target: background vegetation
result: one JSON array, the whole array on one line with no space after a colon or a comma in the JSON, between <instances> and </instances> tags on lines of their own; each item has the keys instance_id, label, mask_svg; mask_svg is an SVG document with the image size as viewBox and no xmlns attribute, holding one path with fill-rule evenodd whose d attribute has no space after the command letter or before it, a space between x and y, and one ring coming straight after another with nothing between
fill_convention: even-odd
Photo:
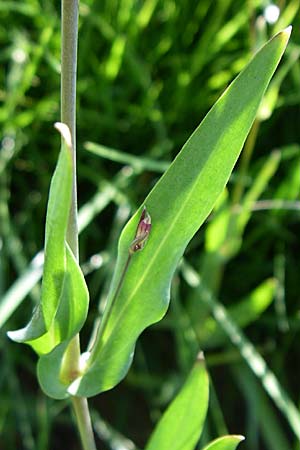
<instances>
[{"instance_id":1,"label":"background vegetation","mask_svg":"<svg viewBox=\"0 0 300 450\"><path fill-rule=\"evenodd\" d=\"M244 434L247 439L240 447L246 450L300 450L293 429L293 414L280 412L280 404L284 403L284 393L279 391L277 407L272 399L272 384L258 376L260 362L248 343L253 344L294 403L299 407L299 266L300 156L299 135L300 69L299 0L277 1L281 14L275 25L267 24L263 16L267 2L260 0L237 1L153 0L85 0L80 2L78 81L78 188L80 212L80 257L91 294L91 313L83 331L88 339L94 320L102 309L114 266L118 236L123 226L213 103L260 45L275 32L293 23L294 29L290 43L248 140L241 160L218 207L190 244L173 282L171 306L163 321L145 331L139 340L133 365L127 377L117 388L90 401L97 434L103 449L135 449L133 443L142 448L160 415L183 381L199 348L204 349L211 378L210 409L202 444L227 432ZM0 322L1 360L0 383L0 450L55 450L67 445L69 450L78 449L67 402L57 402L45 397L38 387L35 375L35 354L28 348L8 341L6 331L24 325L39 295L40 262L37 253L42 249L47 195L59 148L59 138L52 125L59 119L60 1L25 0L21 1L0 1L0 121L1 125L0 176ZM247 337L237 346L235 338L243 330ZM225 306L225 313L219 314L217 300ZM198 286L198 275L204 280L205 289Z\"/></svg>"}]
</instances>

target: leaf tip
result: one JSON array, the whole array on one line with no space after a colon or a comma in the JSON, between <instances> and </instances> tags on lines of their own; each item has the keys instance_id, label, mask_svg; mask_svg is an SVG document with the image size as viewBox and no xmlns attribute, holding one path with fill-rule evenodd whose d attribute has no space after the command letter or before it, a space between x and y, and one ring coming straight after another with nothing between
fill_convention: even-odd
<instances>
[{"instance_id":1,"label":"leaf tip","mask_svg":"<svg viewBox=\"0 0 300 450\"><path fill-rule=\"evenodd\" d=\"M288 42L291 35L292 29L292 25L289 26L283 30L278 33L278 36L282 38L283 38L286 43Z\"/></svg>"},{"instance_id":2,"label":"leaf tip","mask_svg":"<svg viewBox=\"0 0 300 450\"><path fill-rule=\"evenodd\" d=\"M69 128L65 123L57 122L54 125L55 129L58 130L64 140L66 144L69 148L72 148L72 138L71 133Z\"/></svg>"},{"instance_id":3,"label":"leaf tip","mask_svg":"<svg viewBox=\"0 0 300 450\"><path fill-rule=\"evenodd\" d=\"M282 32L283 33L284 33L288 36L286 37L290 37L292 30L292 25L289 25L289 26L285 28Z\"/></svg>"},{"instance_id":4,"label":"leaf tip","mask_svg":"<svg viewBox=\"0 0 300 450\"><path fill-rule=\"evenodd\" d=\"M79 388L80 387L80 383L82 379L82 376L73 381L69 386L67 390L70 395L75 396L76 396Z\"/></svg>"},{"instance_id":5,"label":"leaf tip","mask_svg":"<svg viewBox=\"0 0 300 450\"><path fill-rule=\"evenodd\" d=\"M205 361L205 359L203 351L199 351L196 358L196 362L204 363Z\"/></svg>"},{"instance_id":6,"label":"leaf tip","mask_svg":"<svg viewBox=\"0 0 300 450\"><path fill-rule=\"evenodd\" d=\"M236 439L240 441L240 442L245 440L245 437L242 435L235 435Z\"/></svg>"},{"instance_id":7,"label":"leaf tip","mask_svg":"<svg viewBox=\"0 0 300 450\"><path fill-rule=\"evenodd\" d=\"M7 331L6 334L9 339L13 341L16 341L16 331Z\"/></svg>"}]
</instances>

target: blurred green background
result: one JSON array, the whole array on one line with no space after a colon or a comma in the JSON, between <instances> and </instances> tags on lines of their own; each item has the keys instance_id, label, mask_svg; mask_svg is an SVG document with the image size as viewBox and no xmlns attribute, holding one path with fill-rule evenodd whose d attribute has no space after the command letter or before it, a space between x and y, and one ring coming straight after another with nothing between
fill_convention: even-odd
<instances>
[{"instance_id":1,"label":"blurred green background","mask_svg":"<svg viewBox=\"0 0 300 450\"><path fill-rule=\"evenodd\" d=\"M300 65L299 0L277 1L279 18L269 19L270 2L260 0L178 0L80 0L77 118L78 198L80 210L80 258L91 294L91 311L83 332L83 348L102 309L114 266L118 237L122 228L217 98L245 65L257 48L278 31L292 24L293 33L285 55L277 71L226 192L205 224L190 244L173 281L171 306L164 320L144 332L137 344L135 359L127 378L113 390L90 400L99 448L116 450L142 448L159 417L182 383L198 350L204 349L211 378L211 399L206 428L199 447L213 438L228 433L244 434L247 439L239 448L246 450L299 450L299 387L300 371L298 342L300 323L299 299L300 135ZM68 402L57 402L44 397L35 378L36 355L29 348L9 342L5 331L24 325L39 298L40 254L43 244L44 223L49 185L59 150L59 137L52 124L59 119L60 74L60 1L39 0L0 1L0 295L1 354L0 387L0 450L37 450L80 449ZM271 381L260 368L265 362L279 380L277 394ZM285 396L289 396L297 408L287 406ZM220 313L220 302L226 307Z\"/></svg>"}]
</instances>

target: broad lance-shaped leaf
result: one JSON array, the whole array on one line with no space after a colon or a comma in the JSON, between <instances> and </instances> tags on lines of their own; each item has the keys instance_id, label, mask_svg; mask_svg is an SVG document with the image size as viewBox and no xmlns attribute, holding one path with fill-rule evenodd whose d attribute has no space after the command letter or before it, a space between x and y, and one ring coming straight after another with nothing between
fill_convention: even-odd
<instances>
[{"instance_id":1,"label":"broad lance-shaped leaf","mask_svg":"<svg viewBox=\"0 0 300 450\"><path fill-rule=\"evenodd\" d=\"M150 438L145 450L193 450L201 435L207 411L209 395L209 381L205 366L203 355L200 354L183 387L169 406L159 421Z\"/></svg>"},{"instance_id":2,"label":"broad lance-shaped leaf","mask_svg":"<svg viewBox=\"0 0 300 450\"><path fill-rule=\"evenodd\" d=\"M47 395L56 399L63 399L69 397L70 393L68 391L68 381L63 379L63 370L62 370L64 354L70 340L65 340L61 339L62 343L54 348L52 352L41 356L39 360L37 370L40 386ZM148 239L151 228L151 218L144 207L135 234L135 238L132 242L129 249L127 262L123 272L125 273L130 261L132 255L143 249ZM68 316L63 314L65 308L59 309L55 320L58 321L57 316L62 317L61 325L61 329L66 332L66 322L64 325L64 318ZM74 282L72 286L75 294L74 298L80 302L80 285L74 285ZM78 307L75 301L74 309ZM65 305L65 302L61 301L61 305ZM69 317L70 315L69 310L67 312ZM69 294L67 290L66 295ZM117 297L115 294L115 300Z\"/></svg>"},{"instance_id":3,"label":"broad lance-shaped leaf","mask_svg":"<svg viewBox=\"0 0 300 450\"><path fill-rule=\"evenodd\" d=\"M37 374L39 383L44 393L50 397L54 398L58 400L64 399L69 397L70 395L67 390L68 386L66 382L61 379L62 365L64 354L69 344L69 340L66 340L56 347L49 353L40 357L37 366Z\"/></svg>"},{"instance_id":4,"label":"broad lance-shaped leaf","mask_svg":"<svg viewBox=\"0 0 300 450\"><path fill-rule=\"evenodd\" d=\"M142 251L134 255L118 297L110 310L110 307L128 256L128 249L134 237L137 224L142 210L138 210L122 232L119 243L117 264L108 300L108 307L104 319L105 327L99 332L82 375L69 388L69 393L85 396L91 396L114 387L126 375L132 359L136 340L142 331L148 326L160 320L166 312L169 301L171 280L177 265L188 243L207 217L225 186L253 122L262 97L283 53L290 35L290 28L277 35L260 50L219 99L187 142L168 170L162 177L144 201L152 220L152 228L148 242Z\"/></svg>"},{"instance_id":5,"label":"broad lance-shaped leaf","mask_svg":"<svg viewBox=\"0 0 300 450\"><path fill-rule=\"evenodd\" d=\"M42 286L41 300L34 312L31 320L25 328L8 333L9 337L15 341L30 344L38 354L46 354L63 341L69 338L78 332L85 321L88 305L88 292L80 269L71 251L66 244L65 240L71 203L73 170L71 140L70 133L66 125L57 123L57 128L62 134L62 145L57 165L51 183L47 210L45 240L45 259Z\"/></svg>"},{"instance_id":6,"label":"broad lance-shaped leaf","mask_svg":"<svg viewBox=\"0 0 300 450\"><path fill-rule=\"evenodd\" d=\"M206 446L201 450L235 450L239 444L240 442L244 440L244 437L240 435L227 435L229 436L224 436L215 440Z\"/></svg>"}]
</instances>

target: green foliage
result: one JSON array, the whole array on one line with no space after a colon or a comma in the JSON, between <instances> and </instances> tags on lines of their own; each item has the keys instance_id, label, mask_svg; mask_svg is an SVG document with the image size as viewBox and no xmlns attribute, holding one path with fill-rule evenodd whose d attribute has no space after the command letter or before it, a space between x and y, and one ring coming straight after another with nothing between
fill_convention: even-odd
<instances>
[{"instance_id":1,"label":"green foliage","mask_svg":"<svg viewBox=\"0 0 300 450\"><path fill-rule=\"evenodd\" d=\"M177 265L188 243L210 212L224 188L254 119L264 92L286 46L288 33L284 32L279 34L263 47L217 102L184 146L180 153L146 199L145 204L151 216L153 225L149 241L143 252L134 256L117 299L110 312L110 306L128 255L128 250L142 210L139 210L123 231L119 243L119 251L115 274L108 298L108 318L104 315L104 331L100 330L81 378L75 381L69 390L73 394L90 396L113 387L125 376L132 359L136 339L146 327L162 318L168 306L171 280Z\"/></svg>"},{"instance_id":2,"label":"green foliage","mask_svg":"<svg viewBox=\"0 0 300 450\"><path fill-rule=\"evenodd\" d=\"M188 377L180 391L164 413L153 432L145 449L146 450L170 450L193 450L202 433L205 418L207 412L209 396L209 381L207 372L205 367L203 354L199 354L196 362ZM237 446L244 438L243 436L225 436L208 444L203 450L234 450Z\"/></svg>"},{"instance_id":3,"label":"green foliage","mask_svg":"<svg viewBox=\"0 0 300 450\"><path fill-rule=\"evenodd\" d=\"M171 449L178 450L193 450L200 437L207 411L209 394L209 382L202 354L190 373L184 385L163 415L155 428L145 449L146 450L156 450L154 449L167 450Z\"/></svg>"},{"instance_id":4,"label":"green foliage","mask_svg":"<svg viewBox=\"0 0 300 450\"><path fill-rule=\"evenodd\" d=\"M95 431L101 441L100 448L135 450L144 446L151 429L174 396L200 348L204 348L212 384L209 409L199 449L218 436L240 432L248 438L240 447L246 450L299 450L297 413L292 404L298 404L297 391L299 348L298 284L299 160L298 108L300 99L299 38L299 0L282 1L279 20L273 25L263 19L266 2L223 1L125 0L82 0L80 4L80 24L77 102L80 259L92 300L90 314L82 333L82 350L85 346L95 319L95 329L103 312L116 257L116 243L126 220L139 206L162 172L166 169L199 121L253 54L268 38L292 23L293 33L284 57L269 86L237 168L230 178L226 193L188 247L184 258L173 278L169 311L163 320L145 331L137 343L133 364L124 382L111 392L91 401ZM43 0L0 1L0 39L1 43L0 100L0 324L1 328L0 421L1 445L8 450L45 450L64 447L67 439L70 450L78 450L66 401L57 402L41 394L34 377L36 354L7 340L5 331L20 327L40 300L40 285L46 204L50 181L57 158L58 139L52 128L59 115L60 29L60 3ZM53 365L52 352L39 358L38 373L40 383L49 394L61 398L68 396L65 386L60 384L60 363L68 338L56 348L58 366ZM262 173L268 176L258 190L253 186ZM236 414L236 404L241 405L241 414ZM265 376L258 370L266 368Z\"/></svg>"},{"instance_id":5,"label":"green foliage","mask_svg":"<svg viewBox=\"0 0 300 450\"><path fill-rule=\"evenodd\" d=\"M41 300L28 325L23 329L8 333L9 337L17 342L29 343L38 354L47 354L62 342L73 337L81 328L85 321L88 308L88 291L80 268L66 242L66 235L71 204L73 171L70 138L62 132L62 146L56 169L51 183L46 220L45 245L45 256Z\"/></svg>"},{"instance_id":6,"label":"green foliage","mask_svg":"<svg viewBox=\"0 0 300 450\"><path fill-rule=\"evenodd\" d=\"M235 450L240 442L244 440L245 439L241 436L224 436L214 441L206 446L203 450Z\"/></svg>"},{"instance_id":7,"label":"green foliage","mask_svg":"<svg viewBox=\"0 0 300 450\"><path fill-rule=\"evenodd\" d=\"M251 292L250 295L236 303L232 306L228 308L228 312L232 318L239 326L243 328L258 319L259 316L266 310L273 300L276 290L276 283L274 279L268 279ZM209 347L218 345L226 339L224 334L213 317L209 316L206 320L201 321L201 323L193 318L195 329L200 341L204 343L205 347ZM185 270L187 273L187 269L185 266ZM186 272L185 276L189 276Z\"/></svg>"}]
</instances>

